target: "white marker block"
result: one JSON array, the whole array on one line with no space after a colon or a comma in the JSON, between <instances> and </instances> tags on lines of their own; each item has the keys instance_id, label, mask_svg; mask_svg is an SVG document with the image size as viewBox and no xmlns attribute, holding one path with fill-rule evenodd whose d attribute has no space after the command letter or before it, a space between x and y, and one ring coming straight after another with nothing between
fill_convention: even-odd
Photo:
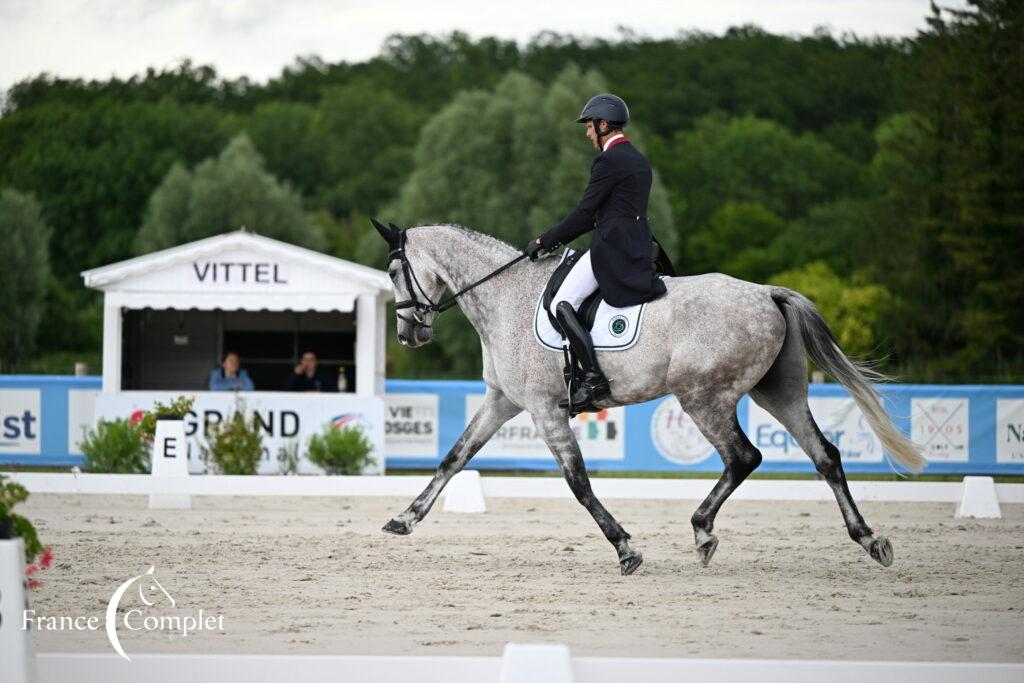
<instances>
[{"instance_id":1,"label":"white marker block","mask_svg":"<svg viewBox=\"0 0 1024 683\"><path fill-rule=\"evenodd\" d=\"M151 476L169 482L186 482L189 475L188 466L188 453L183 419L174 419L158 418L154 437ZM191 509L191 498L189 494L160 493L149 495L149 509Z\"/></svg>"},{"instance_id":2,"label":"white marker block","mask_svg":"<svg viewBox=\"0 0 1024 683\"><path fill-rule=\"evenodd\" d=\"M444 512L467 513L484 513L486 508L479 471L473 470L463 470L455 475L444 489L444 504L443 508Z\"/></svg>"},{"instance_id":3,"label":"white marker block","mask_svg":"<svg viewBox=\"0 0 1024 683\"><path fill-rule=\"evenodd\" d=\"M1001 518L1001 511L993 478L985 476L968 476L963 479L961 499L955 511L955 518Z\"/></svg>"},{"instance_id":4,"label":"white marker block","mask_svg":"<svg viewBox=\"0 0 1024 683\"><path fill-rule=\"evenodd\" d=\"M506 643L503 655L499 683L535 683L540 680L549 683L574 683L574 678L569 648L563 644L528 644Z\"/></svg>"},{"instance_id":5,"label":"white marker block","mask_svg":"<svg viewBox=\"0 0 1024 683\"><path fill-rule=\"evenodd\" d=\"M25 622L26 610L31 610L24 586L24 546L21 538L0 541L0 669L4 683L36 683L36 665L31 628L21 629ZM32 613L26 614L31 621Z\"/></svg>"}]
</instances>

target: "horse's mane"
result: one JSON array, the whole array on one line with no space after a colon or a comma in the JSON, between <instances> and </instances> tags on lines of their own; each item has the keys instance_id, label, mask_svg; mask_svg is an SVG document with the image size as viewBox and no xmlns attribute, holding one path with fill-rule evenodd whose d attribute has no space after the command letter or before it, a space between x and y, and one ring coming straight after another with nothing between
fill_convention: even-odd
<instances>
[{"instance_id":1,"label":"horse's mane","mask_svg":"<svg viewBox=\"0 0 1024 683\"><path fill-rule=\"evenodd\" d=\"M497 251L512 250L517 252L521 250L498 238L472 229L464 226L452 223L443 223L439 224L427 224L414 226L408 229L423 228L436 228L453 230L470 240L478 244L492 249Z\"/></svg>"}]
</instances>

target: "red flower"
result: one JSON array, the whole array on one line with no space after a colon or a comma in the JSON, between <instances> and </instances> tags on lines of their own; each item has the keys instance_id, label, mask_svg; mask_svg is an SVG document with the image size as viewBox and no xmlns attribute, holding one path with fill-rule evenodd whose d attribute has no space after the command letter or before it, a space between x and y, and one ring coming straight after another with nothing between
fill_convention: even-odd
<instances>
[{"instance_id":1,"label":"red flower","mask_svg":"<svg viewBox=\"0 0 1024 683\"><path fill-rule=\"evenodd\" d=\"M26 589L33 590L38 588L42 585L41 582L35 579L30 579L26 581Z\"/></svg>"},{"instance_id":2,"label":"red flower","mask_svg":"<svg viewBox=\"0 0 1024 683\"><path fill-rule=\"evenodd\" d=\"M52 563L54 557L52 551L50 547L46 547L39 560L38 563L43 569L49 568Z\"/></svg>"},{"instance_id":3,"label":"red flower","mask_svg":"<svg viewBox=\"0 0 1024 683\"><path fill-rule=\"evenodd\" d=\"M25 573L26 577L36 573L37 572L39 568L34 564L26 568Z\"/></svg>"}]
</instances>

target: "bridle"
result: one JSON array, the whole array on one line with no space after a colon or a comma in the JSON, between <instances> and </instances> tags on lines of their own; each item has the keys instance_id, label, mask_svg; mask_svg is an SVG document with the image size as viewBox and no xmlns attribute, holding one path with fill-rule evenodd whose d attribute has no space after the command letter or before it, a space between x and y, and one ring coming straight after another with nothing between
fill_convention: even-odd
<instances>
[{"instance_id":1,"label":"bridle","mask_svg":"<svg viewBox=\"0 0 1024 683\"><path fill-rule=\"evenodd\" d=\"M427 313L441 313L455 305L458 297L499 274L525 258L527 254L522 254L484 277L456 293L436 302L430 299L425 290L419 283L412 265L405 252L406 230L398 231L398 244L388 253L387 260L388 264L396 258L400 261L404 279L410 298L395 303L397 317L413 326L414 330L418 328L430 329L432 326L425 321ZM413 309L411 318L398 311L409 308ZM419 301L416 291L417 287L427 302Z\"/></svg>"}]
</instances>

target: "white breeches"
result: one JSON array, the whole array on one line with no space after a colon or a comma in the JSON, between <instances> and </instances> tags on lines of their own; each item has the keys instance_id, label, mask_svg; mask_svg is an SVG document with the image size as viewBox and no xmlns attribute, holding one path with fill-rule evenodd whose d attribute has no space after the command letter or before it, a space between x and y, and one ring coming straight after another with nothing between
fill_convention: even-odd
<instances>
[{"instance_id":1,"label":"white breeches","mask_svg":"<svg viewBox=\"0 0 1024 683\"><path fill-rule=\"evenodd\" d=\"M580 304L591 294L598 289L599 285L594 275L591 262L589 249L573 266L560 286L552 300L550 310L552 316L556 316L556 306L562 301L568 301L573 308L578 311Z\"/></svg>"}]
</instances>

